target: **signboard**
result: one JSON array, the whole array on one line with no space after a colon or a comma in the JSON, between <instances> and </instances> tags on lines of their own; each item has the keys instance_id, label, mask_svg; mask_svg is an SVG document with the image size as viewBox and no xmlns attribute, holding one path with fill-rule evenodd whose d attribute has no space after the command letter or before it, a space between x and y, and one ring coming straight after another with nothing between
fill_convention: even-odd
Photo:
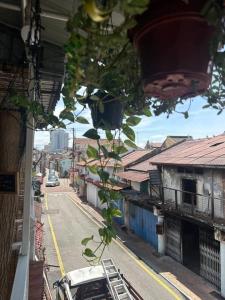
<instances>
[{"instance_id":1,"label":"signboard","mask_svg":"<svg viewBox=\"0 0 225 300\"><path fill-rule=\"evenodd\" d=\"M3 194L16 194L17 192L17 173L0 173L0 193Z\"/></svg>"}]
</instances>

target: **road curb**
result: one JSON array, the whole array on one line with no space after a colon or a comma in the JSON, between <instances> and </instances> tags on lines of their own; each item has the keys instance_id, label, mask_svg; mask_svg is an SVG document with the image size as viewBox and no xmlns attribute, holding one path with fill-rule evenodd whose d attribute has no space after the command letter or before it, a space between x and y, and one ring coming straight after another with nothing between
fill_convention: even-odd
<instances>
[{"instance_id":1,"label":"road curb","mask_svg":"<svg viewBox=\"0 0 225 300\"><path fill-rule=\"evenodd\" d=\"M129 252L139 260L144 262L146 265L147 266L151 268L156 274L160 276L167 282L172 286L184 297L188 300L194 300L184 292L178 288L175 284L166 277L163 275L150 264L143 258L141 256L137 256L131 249L127 247L121 239L117 235L116 239L112 239L115 241L118 243L119 243ZM68 195L74 202L88 214L100 225L103 226L105 226L105 224L97 218L87 209L78 202L70 195ZM91 209L92 207L87 202L87 204Z\"/></svg>"}]
</instances>

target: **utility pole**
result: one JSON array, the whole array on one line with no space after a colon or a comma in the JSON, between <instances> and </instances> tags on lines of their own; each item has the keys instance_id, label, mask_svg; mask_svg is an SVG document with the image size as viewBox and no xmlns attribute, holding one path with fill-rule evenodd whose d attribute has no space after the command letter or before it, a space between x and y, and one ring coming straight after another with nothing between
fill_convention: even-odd
<instances>
[{"instance_id":1,"label":"utility pole","mask_svg":"<svg viewBox=\"0 0 225 300\"><path fill-rule=\"evenodd\" d=\"M75 175L74 177L75 173L74 175L75 169L75 131L73 127L73 142L72 146L73 144L72 153L73 151L72 158L72 162L73 176L73 187L74 189L75 179Z\"/></svg>"}]
</instances>

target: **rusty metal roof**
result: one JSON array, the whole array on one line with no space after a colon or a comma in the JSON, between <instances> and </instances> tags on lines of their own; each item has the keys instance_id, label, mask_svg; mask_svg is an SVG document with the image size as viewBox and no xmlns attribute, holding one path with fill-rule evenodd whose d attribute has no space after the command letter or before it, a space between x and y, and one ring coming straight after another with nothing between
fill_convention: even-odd
<instances>
[{"instance_id":1,"label":"rusty metal roof","mask_svg":"<svg viewBox=\"0 0 225 300\"><path fill-rule=\"evenodd\" d=\"M151 158L144 160L144 161L134 165L128 168L131 170L142 171L148 172L147 171L153 170L158 168L157 167L151 164L152 158Z\"/></svg>"},{"instance_id":2,"label":"rusty metal roof","mask_svg":"<svg viewBox=\"0 0 225 300\"><path fill-rule=\"evenodd\" d=\"M225 167L225 135L223 134L215 137L195 140L185 141L168 149L153 157L151 161L153 164L170 165L198 166L201 167Z\"/></svg>"},{"instance_id":3,"label":"rusty metal roof","mask_svg":"<svg viewBox=\"0 0 225 300\"><path fill-rule=\"evenodd\" d=\"M121 172L114 174L117 176L123 179L124 179L136 182L141 182L145 181L149 179L149 173L145 172L133 171L124 171L126 172Z\"/></svg>"},{"instance_id":4,"label":"rusty metal roof","mask_svg":"<svg viewBox=\"0 0 225 300\"><path fill-rule=\"evenodd\" d=\"M152 152L149 150L134 150L134 151L124 155L121 160L122 166L127 167L127 166L132 164L143 158Z\"/></svg>"}]
</instances>

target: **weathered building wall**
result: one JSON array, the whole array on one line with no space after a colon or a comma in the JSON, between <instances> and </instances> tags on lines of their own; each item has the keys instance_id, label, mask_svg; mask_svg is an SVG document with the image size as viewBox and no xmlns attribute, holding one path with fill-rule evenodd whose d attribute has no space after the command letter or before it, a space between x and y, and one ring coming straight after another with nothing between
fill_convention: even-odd
<instances>
[{"instance_id":1,"label":"weathered building wall","mask_svg":"<svg viewBox=\"0 0 225 300\"><path fill-rule=\"evenodd\" d=\"M133 190L140 191L140 183L138 182L131 181L131 187Z\"/></svg>"},{"instance_id":2,"label":"weathered building wall","mask_svg":"<svg viewBox=\"0 0 225 300\"><path fill-rule=\"evenodd\" d=\"M198 195L197 197L196 210L203 212L211 212L211 197L214 196L214 213L215 217L224 217L224 200L225 174L224 170L216 169L202 169L204 174L198 174L194 173L190 174L186 173L178 173L176 167L164 167L162 181L163 179L163 186L166 187L179 190L182 190L182 179L191 179L196 180L196 190L197 194L205 195L205 197ZM175 192L172 190L164 189L164 197L166 201L175 201ZM182 205L182 193L178 191L177 196L178 205Z\"/></svg>"}]
</instances>

